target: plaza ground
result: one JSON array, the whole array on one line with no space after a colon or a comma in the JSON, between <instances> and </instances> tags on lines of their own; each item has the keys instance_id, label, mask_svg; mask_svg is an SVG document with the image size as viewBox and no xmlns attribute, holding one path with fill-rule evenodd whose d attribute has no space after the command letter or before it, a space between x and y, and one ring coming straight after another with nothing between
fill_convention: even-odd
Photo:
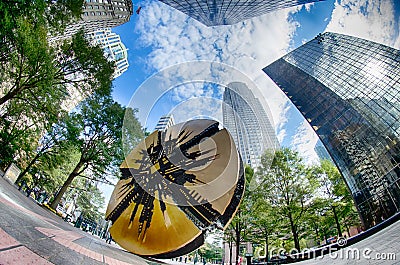
<instances>
[{"instance_id":1,"label":"plaza ground","mask_svg":"<svg viewBox=\"0 0 400 265\"><path fill-rule=\"evenodd\" d=\"M105 240L76 228L48 210L41 207L32 199L27 197L12 184L0 176L0 264L34 264L38 265L45 264L69 265L74 264L101 264L120 265L135 264L139 265L152 264L186 264L169 260L150 260L139 257L122 249L116 244L107 244ZM341 265L360 264L400 264L400 221L398 221L365 239L348 247L324 256L294 264L302 265L327 264Z\"/></svg>"}]
</instances>

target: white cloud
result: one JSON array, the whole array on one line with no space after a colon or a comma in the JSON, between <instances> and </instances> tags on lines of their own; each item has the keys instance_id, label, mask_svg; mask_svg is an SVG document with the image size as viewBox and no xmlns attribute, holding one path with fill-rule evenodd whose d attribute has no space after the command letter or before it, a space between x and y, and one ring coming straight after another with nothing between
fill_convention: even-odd
<instances>
[{"instance_id":1,"label":"white cloud","mask_svg":"<svg viewBox=\"0 0 400 265\"><path fill-rule=\"evenodd\" d=\"M307 12L310 12L312 6L313 7L314 6L314 2L306 4L304 6Z\"/></svg>"},{"instance_id":2,"label":"white cloud","mask_svg":"<svg viewBox=\"0 0 400 265\"><path fill-rule=\"evenodd\" d=\"M282 142L284 138L293 134L287 127L289 106L285 96L261 69L265 67L288 52L291 46L292 38L299 23L288 18L289 14L300 10L301 6L280 10L230 26L208 27L178 11L158 1L150 1L146 7L145 13L141 14L136 25L136 31L141 33L140 45L152 47L152 51L147 59L147 64L157 71L161 70L169 66L184 62L200 60L222 62L239 70L249 77L256 85L270 108L279 141ZM400 40L395 21L393 2L388 0L341 0L336 2L326 31L331 31L363 38L399 48ZM298 129L291 144L299 144L301 150L313 161L315 154L313 150L316 137L312 130L303 123ZM210 96L198 91L199 87L193 86L187 86L176 92L176 99L190 99ZM205 69L185 69L193 76L206 72L213 75L213 70ZM199 100L203 109L213 110L215 102L207 100ZM185 106L175 110L180 113L191 111L196 115L199 113ZM225 77L220 79L235 81L236 76L229 78L230 74L226 73ZM306 5L305 9L309 11L312 5ZM309 155L305 152L307 148L312 151Z\"/></svg>"},{"instance_id":3,"label":"white cloud","mask_svg":"<svg viewBox=\"0 0 400 265\"><path fill-rule=\"evenodd\" d=\"M299 153L304 159L307 164L314 164L319 162L319 158L314 150L314 148L318 140L317 136L309 124L305 119L298 128L296 134L292 137L291 147L299 152Z\"/></svg>"},{"instance_id":4,"label":"white cloud","mask_svg":"<svg viewBox=\"0 0 400 265\"><path fill-rule=\"evenodd\" d=\"M299 7L281 10L233 25L209 28L168 6L157 1L152 1L146 7L146 16L141 16L136 26L136 30L142 34L140 40L144 46L152 46L153 50L148 58L148 63L156 70L160 70L168 66L189 61L201 60L222 62L237 69L245 74L253 81L261 92L270 108L277 130L284 134L282 123L287 121L284 114L287 110L284 104L288 101L283 94L261 69L288 52L292 37L298 25L295 21L288 21L288 13L296 11ZM194 95L200 95L191 87L187 87L187 93ZM233 79L230 81L238 81Z\"/></svg>"},{"instance_id":5,"label":"white cloud","mask_svg":"<svg viewBox=\"0 0 400 265\"><path fill-rule=\"evenodd\" d=\"M201 97L197 98L192 98L181 103L177 105L171 110L170 114L173 114L176 123L184 122L191 119L198 118L210 118L219 121L222 125L222 108L220 107L221 101L214 98Z\"/></svg>"},{"instance_id":6,"label":"white cloud","mask_svg":"<svg viewBox=\"0 0 400 265\"><path fill-rule=\"evenodd\" d=\"M399 37L395 29L396 21L394 3L389 0L341 0L340 2L336 1L334 9L332 13L331 19L325 31L328 31L350 35L370 40L390 46L399 46Z\"/></svg>"}]
</instances>

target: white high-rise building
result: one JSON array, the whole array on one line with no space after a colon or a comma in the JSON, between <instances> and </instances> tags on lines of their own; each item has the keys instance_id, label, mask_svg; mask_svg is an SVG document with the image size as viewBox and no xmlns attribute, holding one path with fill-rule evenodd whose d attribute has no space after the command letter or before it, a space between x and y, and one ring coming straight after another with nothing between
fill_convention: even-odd
<instances>
[{"instance_id":1,"label":"white high-rise building","mask_svg":"<svg viewBox=\"0 0 400 265\"><path fill-rule=\"evenodd\" d=\"M76 22L67 26L65 30L62 34L55 36L51 36L49 39L50 42L72 38L71 37L75 34L81 29L83 29L85 33L96 31L102 29L108 28L112 28L123 24L129 21L130 17L133 13L133 7L132 0L85 0L82 9L82 15L79 21Z\"/></svg>"},{"instance_id":2,"label":"white high-rise building","mask_svg":"<svg viewBox=\"0 0 400 265\"><path fill-rule=\"evenodd\" d=\"M249 165L256 170L260 164L262 155L268 150L274 151L279 145L275 133L274 128L266 112L259 99L255 97L246 84L238 82L232 82L225 89L223 97L223 125L231 134L238 149L244 163Z\"/></svg>"},{"instance_id":3,"label":"white high-rise building","mask_svg":"<svg viewBox=\"0 0 400 265\"><path fill-rule=\"evenodd\" d=\"M114 78L119 76L128 69L129 66L126 46L121 42L120 36L115 33L111 32L111 29L102 29L86 34L87 38L94 44L99 45L103 49L105 54L108 59L115 62L115 67Z\"/></svg>"},{"instance_id":4,"label":"white high-rise building","mask_svg":"<svg viewBox=\"0 0 400 265\"><path fill-rule=\"evenodd\" d=\"M160 117L160 118L155 128L155 130L161 131L165 131L166 130L170 127L176 124L175 123L172 113L171 115L167 115Z\"/></svg>"}]
</instances>

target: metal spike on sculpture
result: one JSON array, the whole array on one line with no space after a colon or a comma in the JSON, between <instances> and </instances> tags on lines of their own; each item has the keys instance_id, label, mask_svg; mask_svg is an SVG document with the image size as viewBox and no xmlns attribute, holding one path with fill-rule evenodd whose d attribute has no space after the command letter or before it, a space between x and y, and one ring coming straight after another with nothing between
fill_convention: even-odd
<instances>
[{"instance_id":1,"label":"metal spike on sculpture","mask_svg":"<svg viewBox=\"0 0 400 265\"><path fill-rule=\"evenodd\" d=\"M242 162L233 140L226 129L220 129L217 121L201 119L175 125L169 128L165 132L155 131L140 143L126 158L120 168L123 176L116 185L107 208L106 219L112 221L110 232L115 242L125 249L138 255L162 258L170 258L182 255L193 251L204 243L204 231L211 226L225 228L234 216L238 208L244 192L244 172Z\"/></svg>"}]
</instances>

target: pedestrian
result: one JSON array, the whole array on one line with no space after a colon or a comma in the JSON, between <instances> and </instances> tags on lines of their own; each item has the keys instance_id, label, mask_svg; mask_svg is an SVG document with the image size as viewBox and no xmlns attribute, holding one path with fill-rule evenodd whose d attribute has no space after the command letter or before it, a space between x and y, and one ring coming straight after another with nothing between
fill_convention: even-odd
<instances>
[{"instance_id":1,"label":"pedestrian","mask_svg":"<svg viewBox=\"0 0 400 265\"><path fill-rule=\"evenodd\" d=\"M111 235L108 231L108 236L106 240L106 243L111 244L112 239L113 240Z\"/></svg>"}]
</instances>

